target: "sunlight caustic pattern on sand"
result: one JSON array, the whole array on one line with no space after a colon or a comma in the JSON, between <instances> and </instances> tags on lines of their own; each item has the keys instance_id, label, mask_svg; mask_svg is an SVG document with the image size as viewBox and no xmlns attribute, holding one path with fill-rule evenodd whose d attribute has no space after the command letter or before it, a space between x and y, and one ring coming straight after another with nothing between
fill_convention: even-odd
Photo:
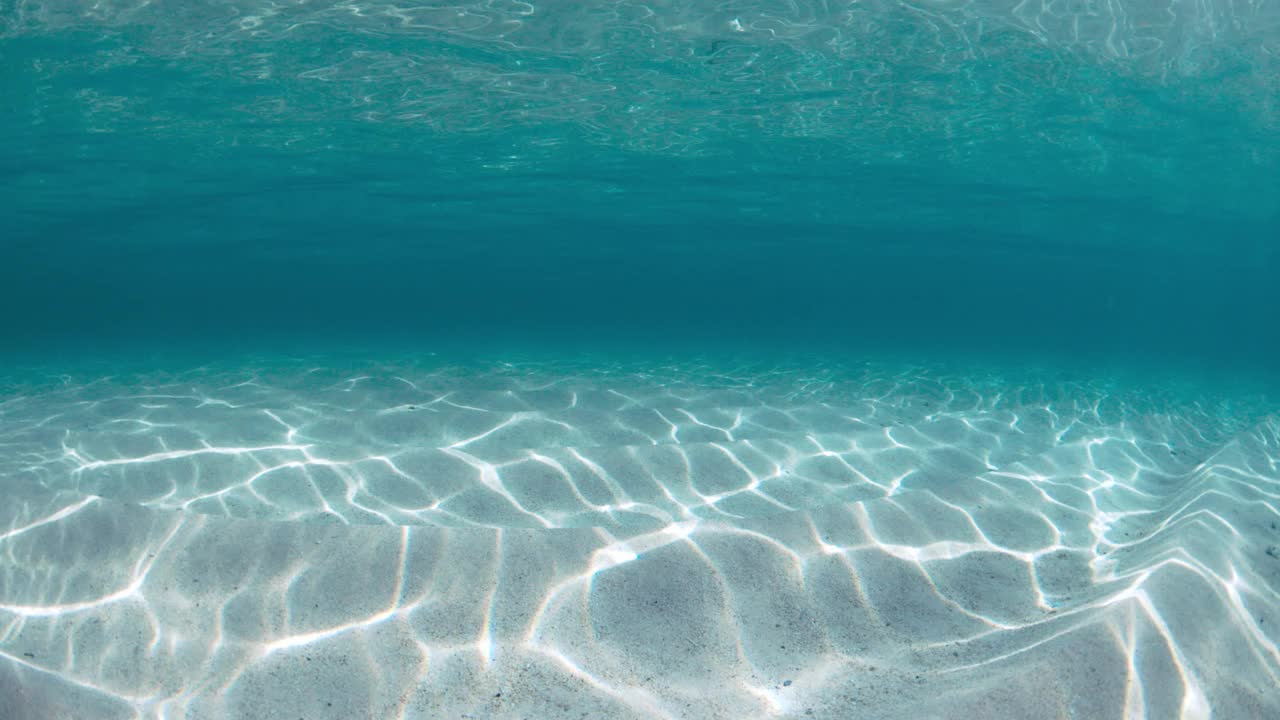
<instances>
[{"instance_id":1,"label":"sunlight caustic pattern on sand","mask_svg":"<svg viewBox=\"0 0 1280 720\"><path fill-rule=\"evenodd\" d=\"M309 361L9 383L0 399L0 472L7 500L0 509L0 698L8 717L172 718L257 717L264 707L282 717L551 717L572 708L588 717L988 717L1247 718L1280 713L1280 600L1280 422L1260 410L1208 397L1128 390L1098 382L1011 378L862 364L840 367L657 363L627 367L539 362L456 365L412 362L357 366Z\"/></svg>"}]
</instances>

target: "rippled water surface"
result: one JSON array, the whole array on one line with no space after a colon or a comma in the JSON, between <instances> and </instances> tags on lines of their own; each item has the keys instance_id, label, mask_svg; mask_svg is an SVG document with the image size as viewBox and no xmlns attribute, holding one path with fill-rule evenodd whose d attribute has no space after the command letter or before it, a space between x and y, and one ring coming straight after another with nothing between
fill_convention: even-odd
<instances>
[{"instance_id":1,"label":"rippled water surface","mask_svg":"<svg viewBox=\"0 0 1280 720\"><path fill-rule=\"evenodd\" d=\"M1266 0L812 0L764 1L0 0L0 718L727 718L1231 719L1280 717L1280 390L1274 366L1280 346L1280 5Z\"/></svg>"}]
</instances>

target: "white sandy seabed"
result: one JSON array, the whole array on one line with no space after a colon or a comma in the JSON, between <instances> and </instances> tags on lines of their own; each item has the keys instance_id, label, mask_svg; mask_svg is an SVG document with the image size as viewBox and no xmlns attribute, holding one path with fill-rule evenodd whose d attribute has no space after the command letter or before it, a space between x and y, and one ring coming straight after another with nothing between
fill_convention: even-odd
<instances>
[{"instance_id":1,"label":"white sandy seabed","mask_svg":"<svg viewBox=\"0 0 1280 720\"><path fill-rule=\"evenodd\" d=\"M1280 420L1237 400L1117 387L1097 380L1022 380L917 368L674 364L569 366L550 362L452 365L434 361L353 364L312 359L138 374L39 376L3 386L0 407L0 716L10 720L80 718L1262 718L1280 718Z\"/></svg>"}]
</instances>

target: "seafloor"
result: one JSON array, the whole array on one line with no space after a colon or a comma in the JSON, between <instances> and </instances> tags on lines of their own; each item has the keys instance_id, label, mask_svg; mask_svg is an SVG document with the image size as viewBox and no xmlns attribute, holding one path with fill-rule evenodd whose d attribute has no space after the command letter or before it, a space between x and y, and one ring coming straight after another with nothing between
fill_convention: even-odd
<instances>
[{"instance_id":1,"label":"seafloor","mask_svg":"<svg viewBox=\"0 0 1280 720\"><path fill-rule=\"evenodd\" d=\"M182 367L11 364L0 390L0 715L11 720L66 718L1223 718L1280 718L1280 425L1264 396L1154 378L1141 383L1095 373L932 366L880 360L732 361L721 358L633 362L535 357L459 361L421 353L375 361L347 356L249 358Z\"/></svg>"}]
</instances>

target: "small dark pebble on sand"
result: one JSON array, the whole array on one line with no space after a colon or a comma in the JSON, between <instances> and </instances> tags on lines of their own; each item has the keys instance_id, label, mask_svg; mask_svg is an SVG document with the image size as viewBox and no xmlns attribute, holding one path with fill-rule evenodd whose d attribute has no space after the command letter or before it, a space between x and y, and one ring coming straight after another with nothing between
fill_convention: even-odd
<instances>
[{"instance_id":1,"label":"small dark pebble on sand","mask_svg":"<svg viewBox=\"0 0 1280 720\"><path fill-rule=\"evenodd\" d=\"M792 681L790 680L784 680L783 685L784 687L788 687L792 685Z\"/></svg>"}]
</instances>

